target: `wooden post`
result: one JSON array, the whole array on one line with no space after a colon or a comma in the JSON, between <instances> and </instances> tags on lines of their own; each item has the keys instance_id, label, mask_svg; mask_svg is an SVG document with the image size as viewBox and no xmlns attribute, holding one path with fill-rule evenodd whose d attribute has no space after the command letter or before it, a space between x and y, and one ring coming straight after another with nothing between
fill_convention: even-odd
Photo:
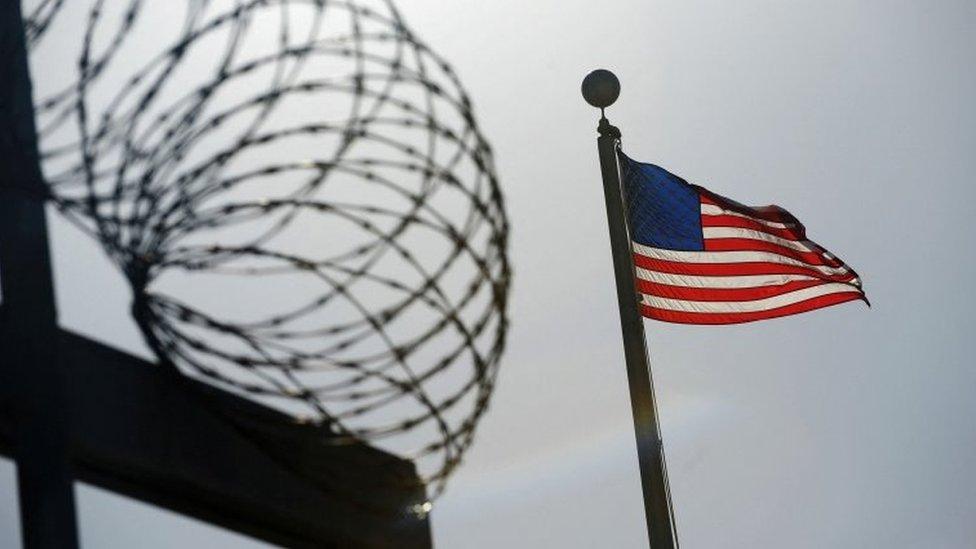
<instances>
[{"instance_id":1,"label":"wooden post","mask_svg":"<svg viewBox=\"0 0 976 549\"><path fill-rule=\"evenodd\" d=\"M6 351L0 366L0 381L9 395L10 411L13 421L13 455L16 460L23 545L29 549L70 549L78 547L73 488L67 452L68 427L63 378L57 354L57 319L49 254L44 205L46 193L39 165L27 55L19 0L3 0L0 9L0 151L0 276L3 297L2 348Z\"/></svg>"}]
</instances>

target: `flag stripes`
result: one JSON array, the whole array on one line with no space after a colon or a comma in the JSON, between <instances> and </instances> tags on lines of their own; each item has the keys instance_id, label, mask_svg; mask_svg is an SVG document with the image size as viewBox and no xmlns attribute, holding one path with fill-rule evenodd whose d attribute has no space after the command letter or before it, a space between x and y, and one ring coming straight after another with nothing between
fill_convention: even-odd
<instances>
[{"instance_id":1,"label":"flag stripes","mask_svg":"<svg viewBox=\"0 0 976 549\"><path fill-rule=\"evenodd\" d=\"M737 312L733 321L728 314L675 311L641 304L641 312L644 316L667 322L689 324L701 324L710 325L744 323L792 315L859 299L866 301L861 293L847 292L827 295L781 307L762 311Z\"/></svg>"},{"instance_id":2,"label":"flag stripes","mask_svg":"<svg viewBox=\"0 0 976 549\"><path fill-rule=\"evenodd\" d=\"M641 219L641 232L632 234L635 271L642 315L663 321L698 324L732 324L785 316L854 300L866 300L858 275L840 259L807 238L805 227L791 214L778 206L748 207L688 183L656 166L636 163L621 155L628 194L633 200L634 193L645 193L631 204L630 215ZM668 193L686 192L690 189L699 197L698 219L675 218L674 212L668 212L668 230L678 223L686 235L689 226L700 228L700 246L690 249L673 249L665 245L652 245L654 222L663 216L647 204L666 204Z\"/></svg>"}]
</instances>

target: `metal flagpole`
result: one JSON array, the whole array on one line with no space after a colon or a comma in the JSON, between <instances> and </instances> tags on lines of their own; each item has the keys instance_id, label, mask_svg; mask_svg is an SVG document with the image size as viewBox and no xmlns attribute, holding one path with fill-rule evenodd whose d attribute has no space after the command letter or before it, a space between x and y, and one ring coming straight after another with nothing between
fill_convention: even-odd
<instances>
[{"instance_id":1,"label":"metal flagpole","mask_svg":"<svg viewBox=\"0 0 976 549\"><path fill-rule=\"evenodd\" d=\"M610 124L604 114L604 109L614 103L619 95L620 85L614 73L601 69L592 72L583 80L582 93L588 103L601 109L601 117L598 128L598 148L603 181L625 356L627 370L649 540L652 549L670 549L677 545L664 459L642 319L639 312L633 258L618 164L617 151L621 135L618 129Z\"/></svg>"},{"instance_id":2,"label":"metal flagpole","mask_svg":"<svg viewBox=\"0 0 976 549\"><path fill-rule=\"evenodd\" d=\"M57 354L58 329L44 207L45 189L38 162L34 117L20 0L3 0L0 9L0 140L0 264L3 301L0 335L5 354L0 369L0 390L7 391L13 420L12 455L16 458L23 545L29 549L70 549L78 546L72 479L69 472L67 411L65 407L65 391Z\"/></svg>"}]
</instances>

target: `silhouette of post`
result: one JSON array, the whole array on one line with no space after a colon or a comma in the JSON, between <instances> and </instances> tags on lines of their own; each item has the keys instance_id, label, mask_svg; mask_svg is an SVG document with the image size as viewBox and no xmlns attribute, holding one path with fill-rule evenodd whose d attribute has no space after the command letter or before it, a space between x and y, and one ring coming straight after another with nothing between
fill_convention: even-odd
<instances>
[{"instance_id":1,"label":"silhouette of post","mask_svg":"<svg viewBox=\"0 0 976 549\"><path fill-rule=\"evenodd\" d=\"M72 549L78 546L72 478L69 469L67 412L64 405L65 389L57 353L57 320L44 208L45 188L39 167L33 106L24 33L19 0L5 0L0 8L0 137L0 278L3 296L2 329L2 348L6 351L0 370L9 415L13 418L12 453L16 461L23 544L27 549Z\"/></svg>"}]
</instances>

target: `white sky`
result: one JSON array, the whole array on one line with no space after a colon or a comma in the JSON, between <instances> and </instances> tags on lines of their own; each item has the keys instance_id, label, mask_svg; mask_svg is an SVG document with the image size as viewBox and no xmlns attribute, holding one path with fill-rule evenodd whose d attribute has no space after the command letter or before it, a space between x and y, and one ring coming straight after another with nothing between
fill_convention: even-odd
<instances>
[{"instance_id":1,"label":"white sky","mask_svg":"<svg viewBox=\"0 0 976 549\"><path fill-rule=\"evenodd\" d=\"M959 1L652 1L498 0L494 2L414 0L399 5L412 29L453 64L473 98L482 127L493 144L512 223L512 257L515 273L510 341L490 411L482 423L474 447L432 513L435 543L442 548L643 547L646 542L595 144L596 113L579 97L579 81L592 68L609 67L621 77L623 94L608 116L623 131L625 151L635 159L657 163L700 185L749 204L781 204L805 222L810 235L859 270L874 308L853 303L792 318L721 329L646 323L681 541L688 548L971 547L976 539L976 426L976 373L971 356L976 265L971 255L976 196L972 182L976 167L976 3ZM129 320L126 287L95 245L57 220L52 225L62 324L138 352L139 336ZM260 544L84 487L78 489L82 535L85 547L256 547ZM11 546L17 537L13 473L8 464L0 478L0 546Z\"/></svg>"}]
</instances>

